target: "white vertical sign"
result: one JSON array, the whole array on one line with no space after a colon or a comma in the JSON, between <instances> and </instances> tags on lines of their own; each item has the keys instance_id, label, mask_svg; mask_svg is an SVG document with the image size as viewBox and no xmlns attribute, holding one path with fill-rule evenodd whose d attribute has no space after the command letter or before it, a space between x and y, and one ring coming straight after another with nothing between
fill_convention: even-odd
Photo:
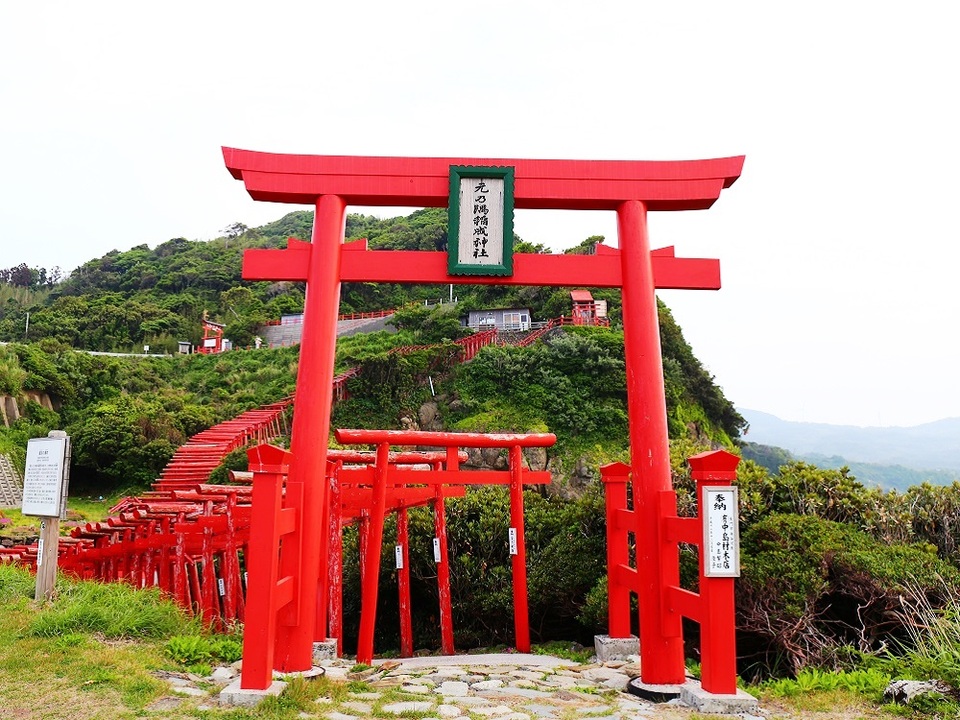
<instances>
[{"instance_id":1,"label":"white vertical sign","mask_svg":"<svg viewBox=\"0 0 960 720\"><path fill-rule=\"evenodd\" d=\"M395 553L396 569L403 569L403 545L395 545Z\"/></svg>"},{"instance_id":2,"label":"white vertical sign","mask_svg":"<svg viewBox=\"0 0 960 720\"><path fill-rule=\"evenodd\" d=\"M459 259L462 264L500 266L504 261L504 178L479 178L465 177L460 179Z\"/></svg>"},{"instance_id":3,"label":"white vertical sign","mask_svg":"<svg viewBox=\"0 0 960 720\"><path fill-rule=\"evenodd\" d=\"M701 499L704 525L703 533L704 573L707 577L740 577L738 503L738 488L729 486L704 486Z\"/></svg>"},{"instance_id":4,"label":"white vertical sign","mask_svg":"<svg viewBox=\"0 0 960 720\"><path fill-rule=\"evenodd\" d=\"M52 438L36 438L28 441L24 482L22 509L24 515L47 517L60 517L62 510L62 502L67 441L66 436Z\"/></svg>"},{"instance_id":5,"label":"white vertical sign","mask_svg":"<svg viewBox=\"0 0 960 720\"><path fill-rule=\"evenodd\" d=\"M45 538L41 536L38 540L37 553L37 559L36 563L38 568L42 567L43 563L44 548L45 542ZM40 527L43 532L46 528L46 524L42 521Z\"/></svg>"},{"instance_id":6,"label":"white vertical sign","mask_svg":"<svg viewBox=\"0 0 960 720\"><path fill-rule=\"evenodd\" d=\"M434 559L436 563L440 563L441 561L440 540L436 536L433 540L433 547Z\"/></svg>"},{"instance_id":7,"label":"white vertical sign","mask_svg":"<svg viewBox=\"0 0 960 720\"><path fill-rule=\"evenodd\" d=\"M517 531L515 527L510 527L508 531L509 547L509 551L511 556L518 555Z\"/></svg>"}]
</instances>

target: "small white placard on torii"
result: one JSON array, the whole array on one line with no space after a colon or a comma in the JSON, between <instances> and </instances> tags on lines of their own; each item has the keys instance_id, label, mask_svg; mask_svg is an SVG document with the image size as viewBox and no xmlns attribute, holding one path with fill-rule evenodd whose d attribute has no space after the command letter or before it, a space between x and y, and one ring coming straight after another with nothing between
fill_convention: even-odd
<instances>
[{"instance_id":1,"label":"small white placard on torii","mask_svg":"<svg viewBox=\"0 0 960 720\"><path fill-rule=\"evenodd\" d=\"M217 578L219 594L221 597L225 596L226 591L225 590L225 582L223 578Z\"/></svg>"},{"instance_id":2,"label":"small white placard on torii","mask_svg":"<svg viewBox=\"0 0 960 720\"><path fill-rule=\"evenodd\" d=\"M396 545L395 549L396 569L403 569L404 565L403 560L403 545Z\"/></svg>"},{"instance_id":3,"label":"small white placard on torii","mask_svg":"<svg viewBox=\"0 0 960 720\"><path fill-rule=\"evenodd\" d=\"M45 517L60 517L64 478L67 437L57 438L36 438L28 440L24 481L22 513L26 515Z\"/></svg>"},{"instance_id":4,"label":"small white placard on torii","mask_svg":"<svg viewBox=\"0 0 960 720\"><path fill-rule=\"evenodd\" d=\"M434 559L436 563L441 563L440 539L435 537L433 540L433 547Z\"/></svg>"},{"instance_id":5,"label":"small white placard on torii","mask_svg":"<svg viewBox=\"0 0 960 720\"><path fill-rule=\"evenodd\" d=\"M703 533L704 575L708 577L740 577L738 488L730 486L704 486L701 499L704 523Z\"/></svg>"},{"instance_id":6,"label":"small white placard on torii","mask_svg":"<svg viewBox=\"0 0 960 720\"><path fill-rule=\"evenodd\" d=\"M509 545L509 551L511 556L518 555L518 551L517 532L516 528L510 527L508 531Z\"/></svg>"}]
</instances>

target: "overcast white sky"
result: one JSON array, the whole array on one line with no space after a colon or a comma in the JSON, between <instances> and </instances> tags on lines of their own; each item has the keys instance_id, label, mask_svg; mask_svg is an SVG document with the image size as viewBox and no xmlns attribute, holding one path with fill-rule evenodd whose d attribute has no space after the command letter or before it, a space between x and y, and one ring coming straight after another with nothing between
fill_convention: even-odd
<instances>
[{"instance_id":1,"label":"overcast white sky","mask_svg":"<svg viewBox=\"0 0 960 720\"><path fill-rule=\"evenodd\" d=\"M223 168L221 145L271 152L328 154L605 159L694 159L746 154L742 178L709 211L651 215L653 246L675 245L679 256L721 258L724 287L720 292L663 291L695 352L735 404L792 420L867 425L911 425L960 415L957 202L960 192L960 113L956 99L960 50L951 3L772 2L522 2L229 2L169 0L163 3L37 1L0 4L0 265L59 266L68 271L106 252L180 237L211 239L234 220L256 227L299 207L253 202ZM515 227L522 238L561 249L597 233L616 238L613 214L523 211Z\"/></svg>"}]
</instances>

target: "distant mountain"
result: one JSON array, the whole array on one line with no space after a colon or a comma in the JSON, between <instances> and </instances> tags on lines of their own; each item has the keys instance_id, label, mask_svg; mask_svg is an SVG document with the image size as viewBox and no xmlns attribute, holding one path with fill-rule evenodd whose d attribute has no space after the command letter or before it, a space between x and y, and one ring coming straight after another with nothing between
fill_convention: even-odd
<instances>
[{"instance_id":1,"label":"distant mountain","mask_svg":"<svg viewBox=\"0 0 960 720\"><path fill-rule=\"evenodd\" d=\"M846 467L859 482L868 487L878 486L885 490L905 491L909 488L926 483L934 485L949 485L960 480L960 470L924 470L905 467L901 465L886 465L853 461L840 456L827 456L815 454L796 456L782 448L748 442L742 444L742 458L751 460L766 468L772 474L777 475L782 467L800 461L825 469L838 469Z\"/></svg>"},{"instance_id":2,"label":"distant mountain","mask_svg":"<svg viewBox=\"0 0 960 720\"><path fill-rule=\"evenodd\" d=\"M750 426L743 439L748 442L783 448L799 458L816 462L815 458L835 460L837 456L851 462L885 465L898 465L918 470L939 470L960 472L960 418L951 418L912 427L863 427L786 421L770 414L748 409L737 408Z\"/></svg>"}]
</instances>

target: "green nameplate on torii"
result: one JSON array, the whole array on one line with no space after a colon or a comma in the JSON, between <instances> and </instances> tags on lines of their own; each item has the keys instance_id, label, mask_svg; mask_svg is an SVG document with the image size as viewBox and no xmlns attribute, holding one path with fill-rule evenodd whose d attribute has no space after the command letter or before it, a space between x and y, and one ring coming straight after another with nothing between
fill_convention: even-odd
<instances>
[{"instance_id":1,"label":"green nameplate on torii","mask_svg":"<svg viewBox=\"0 0 960 720\"><path fill-rule=\"evenodd\" d=\"M448 272L452 275L477 275L510 276L513 270L514 167L451 166L448 214Z\"/></svg>"}]
</instances>

